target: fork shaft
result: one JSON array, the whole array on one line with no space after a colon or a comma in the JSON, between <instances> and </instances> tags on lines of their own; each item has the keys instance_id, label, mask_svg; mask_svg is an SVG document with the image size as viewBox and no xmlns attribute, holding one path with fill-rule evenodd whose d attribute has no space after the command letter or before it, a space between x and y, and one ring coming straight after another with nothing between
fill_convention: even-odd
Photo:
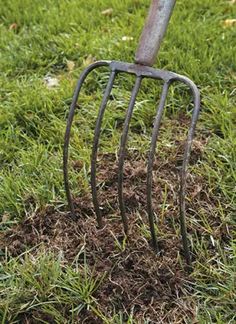
<instances>
[{"instance_id":1,"label":"fork shaft","mask_svg":"<svg viewBox=\"0 0 236 324\"><path fill-rule=\"evenodd\" d=\"M142 77L138 76L136 80L131 96L128 109L126 115L122 134L121 138L119 154L118 171L118 193L119 205L125 234L127 235L128 233L128 222L127 217L125 211L125 206L123 196L123 174L124 162L126 145L129 126L132 115L135 102L139 89L141 85Z\"/></svg>"},{"instance_id":2,"label":"fork shaft","mask_svg":"<svg viewBox=\"0 0 236 324\"><path fill-rule=\"evenodd\" d=\"M107 85L99 111L97 119L95 128L93 146L91 158L91 183L92 197L95 211L97 219L98 227L101 228L102 226L102 218L99 206L97 195L96 173L96 168L97 154L101 129L101 126L103 117L106 107L113 85L116 74L116 72L112 71Z\"/></svg>"},{"instance_id":3,"label":"fork shaft","mask_svg":"<svg viewBox=\"0 0 236 324\"><path fill-rule=\"evenodd\" d=\"M151 233L152 243L154 250L158 252L158 247L157 240L155 232L154 220L154 216L152 206L152 185L153 177L152 175L154 159L156 147L156 143L158 138L160 126L166 99L169 87L169 83L167 82L166 82L163 87L163 88L155 119L154 124L151 141L151 145L150 148L147 169L147 209L149 221L150 231Z\"/></svg>"},{"instance_id":4,"label":"fork shaft","mask_svg":"<svg viewBox=\"0 0 236 324\"><path fill-rule=\"evenodd\" d=\"M176 0L152 0L148 15L140 39L138 48L135 55L135 62L143 65L152 66L154 63L162 41L166 31Z\"/></svg>"}]
</instances>

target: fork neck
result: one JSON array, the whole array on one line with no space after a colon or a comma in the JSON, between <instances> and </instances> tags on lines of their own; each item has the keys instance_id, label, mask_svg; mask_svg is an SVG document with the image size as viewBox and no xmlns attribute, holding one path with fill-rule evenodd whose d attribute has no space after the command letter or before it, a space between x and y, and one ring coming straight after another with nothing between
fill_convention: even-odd
<instances>
[{"instance_id":1,"label":"fork neck","mask_svg":"<svg viewBox=\"0 0 236 324\"><path fill-rule=\"evenodd\" d=\"M161 43L166 31L176 0L152 0L147 18L142 32L137 50L135 54L135 63L149 66L153 65L157 56Z\"/></svg>"}]
</instances>

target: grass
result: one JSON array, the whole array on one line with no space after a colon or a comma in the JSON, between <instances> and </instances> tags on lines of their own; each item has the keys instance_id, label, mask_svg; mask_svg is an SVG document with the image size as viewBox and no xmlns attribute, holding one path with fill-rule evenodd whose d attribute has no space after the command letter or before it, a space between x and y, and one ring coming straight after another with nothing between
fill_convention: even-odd
<instances>
[{"instance_id":1,"label":"grass","mask_svg":"<svg viewBox=\"0 0 236 324\"><path fill-rule=\"evenodd\" d=\"M37 3L30 0L1 0L0 13L0 205L1 224L2 231L47 205L53 204L58 210L66 204L62 175L62 149L66 120L73 90L80 72L93 59L114 59L132 62L135 49L149 2L127 1L69 1L43 0ZM224 20L236 17L236 5L226 1L206 0L188 1L178 0L165 40L155 66L175 71L190 77L201 88L202 108L197 131L208 136L203 158L191 171L204 177L210 192L214 193L217 209L210 211L214 218L219 217L222 225L230 227L231 240L225 243L217 239L215 224L210 222L204 210L193 211L193 216L190 222L193 229L203 228L203 237L192 236L197 256L192 276L195 282L194 293L197 307L196 314L199 323L233 323L236 319L234 309L236 298L235 282L236 264L235 220L236 208L236 133L235 129L236 115L235 85L236 79L235 52L234 48L236 32L235 26L224 27ZM78 264L66 265L55 255L32 257L30 252L16 258L11 258L2 250L3 255L0 271L0 315L2 322L20 322L26 315L43 318L46 324L51 317L56 323L75 322L79 312L89 308L105 322L124 323L124 315L116 314L108 320L99 308L99 301L93 300L93 294L99 282L83 264L82 269ZM85 164L79 173L71 172L71 180L74 193L78 194L88 190L88 170L94 122L96 117L97 106L108 78L106 71L95 73L86 81L87 90L82 92L80 113L75 119L71 144L71 160L82 160ZM104 119L101 145L104 151L113 152L118 149L120 129L134 79L120 76L113 93L116 100L110 101ZM154 112L153 101L158 98L159 91L154 83L145 81L136 106L132 123L129 147L143 153L147 150ZM167 124L169 119L178 116L179 110L190 115L191 107L186 89L176 84L171 90L164 118ZM52 88L47 87L44 80L47 76L58 78L59 86ZM165 146L171 137L171 129L167 127L160 147ZM102 15L101 11L113 7L112 16ZM214 253L209 247L210 236L214 242ZM122 36L133 36L132 40L122 41ZM131 313L127 322L135 323ZM163 214L166 207L164 202L162 208ZM76 66L70 68L71 60ZM124 248L118 241L120 250Z\"/></svg>"},{"instance_id":2,"label":"grass","mask_svg":"<svg viewBox=\"0 0 236 324\"><path fill-rule=\"evenodd\" d=\"M19 264L19 259L13 259L9 262L1 269L4 274L1 278L1 294L2 300L0 304L1 308L0 312L2 323L6 321L12 323L21 319L23 320L25 316L37 320L43 320L42 314L46 323L50 318L60 323L64 320L66 316L71 318L72 324L76 316L85 308L92 308L96 313L96 306L92 295L99 285L102 278L94 278L92 272L91 274L85 262L82 267L75 262L72 266L62 267L59 259L52 255L39 254L37 260L32 259L29 255L25 256L24 263Z\"/></svg>"}]
</instances>

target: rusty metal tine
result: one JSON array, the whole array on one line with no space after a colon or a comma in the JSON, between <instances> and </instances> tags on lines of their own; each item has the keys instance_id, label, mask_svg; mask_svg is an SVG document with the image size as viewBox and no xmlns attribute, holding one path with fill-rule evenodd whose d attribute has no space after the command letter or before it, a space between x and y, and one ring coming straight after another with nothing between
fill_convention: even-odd
<instances>
[{"instance_id":1,"label":"rusty metal tine","mask_svg":"<svg viewBox=\"0 0 236 324\"><path fill-rule=\"evenodd\" d=\"M157 140L158 138L161 121L165 105L167 95L170 83L169 82L165 82L163 88L159 104L158 106L153 128L150 148L147 167L147 209L149 221L150 231L151 232L152 244L155 251L158 252L158 247L156 235L155 233L154 218L152 206L152 187L153 175L152 175L154 159L156 147Z\"/></svg>"},{"instance_id":2,"label":"rusty metal tine","mask_svg":"<svg viewBox=\"0 0 236 324\"><path fill-rule=\"evenodd\" d=\"M136 100L143 78L148 78L160 80L164 83L159 103L156 109L156 114L154 122L147 165L147 178L146 182L147 194L147 211L152 243L154 250L158 253L158 242L155 230L154 212L152 206L153 165L161 121L170 84L175 81L180 81L189 86L192 92L194 100L194 106L190 128L188 132L180 175L179 198L179 212L181 233L184 255L190 270L191 260L187 236L186 221L185 198L186 190L187 168L195 129L200 109L200 94L195 84L188 78L170 71L152 68L159 50L162 40L164 36L176 2L176 0L151 0L149 11L143 30L135 56L134 63L121 62L117 61L100 61L93 63L83 71L78 81L71 105L67 123L64 141L63 158L63 163L64 183L68 204L73 217L75 217L75 210L70 190L68 175L68 152L71 128L75 112L76 105L81 88L87 76L93 69L103 66L109 66L111 73L103 97L99 110L94 131L93 146L91 156L91 187L93 203L99 229L103 226L103 220L99 204L96 174L97 168L97 158L102 122L107 104L117 73L124 73L136 75L135 83L131 94L120 141L118 164L118 198L120 211L125 235L127 235L129 229L123 192L124 165L126 150L126 146L130 122L133 112Z\"/></svg>"},{"instance_id":3,"label":"rusty metal tine","mask_svg":"<svg viewBox=\"0 0 236 324\"><path fill-rule=\"evenodd\" d=\"M180 218L181 232L184 254L187 265L191 267L191 260L189 248L188 244L186 224L186 215L185 200L186 188L187 168L189 161L191 146L198 117L200 110L200 95L199 91L194 83L190 80L186 78L180 80L185 82L191 89L194 101L194 108L191 123L188 134L185 149L183 161L180 177L180 189L179 193L180 205Z\"/></svg>"},{"instance_id":4,"label":"rusty metal tine","mask_svg":"<svg viewBox=\"0 0 236 324\"><path fill-rule=\"evenodd\" d=\"M128 222L127 217L125 211L125 206L123 196L123 174L124 162L126 145L129 126L132 115L135 102L140 86L141 86L142 76L137 76L131 95L131 96L128 109L126 115L122 134L121 138L119 154L118 171L118 194L119 204L121 215L122 220L124 228L124 231L127 236L128 233Z\"/></svg>"},{"instance_id":5,"label":"rusty metal tine","mask_svg":"<svg viewBox=\"0 0 236 324\"><path fill-rule=\"evenodd\" d=\"M112 71L110 75L109 80L104 93L102 102L99 111L97 119L94 133L94 137L92 153L91 158L91 184L92 196L95 212L97 219L98 227L102 229L102 218L99 206L97 195L96 173L97 151L98 151L99 139L101 130L101 126L103 117L106 107L113 85L116 74L116 72Z\"/></svg>"},{"instance_id":6,"label":"rusty metal tine","mask_svg":"<svg viewBox=\"0 0 236 324\"><path fill-rule=\"evenodd\" d=\"M66 128L64 139L63 156L63 165L64 185L67 199L69 207L73 217L75 218L75 211L70 190L69 180L68 175L68 151L69 147L70 139L71 128L75 112L75 110L79 94L82 86L86 78L91 71L98 67L105 66L107 66L111 63L108 61L99 61L92 64L85 69L81 74L79 79L73 96L68 118Z\"/></svg>"}]
</instances>

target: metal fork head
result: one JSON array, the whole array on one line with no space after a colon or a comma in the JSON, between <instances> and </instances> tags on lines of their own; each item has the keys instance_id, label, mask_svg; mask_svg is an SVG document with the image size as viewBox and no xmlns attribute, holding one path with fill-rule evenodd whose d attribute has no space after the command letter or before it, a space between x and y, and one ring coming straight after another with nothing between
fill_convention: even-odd
<instances>
[{"instance_id":1,"label":"metal fork head","mask_svg":"<svg viewBox=\"0 0 236 324\"><path fill-rule=\"evenodd\" d=\"M91 157L91 186L93 203L99 229L103 227L103 221L98 201L96 177L96 166L97 156L102 120L111 91L117 74L120 73L126 73L135 75L136 79L131 95L130 100L125 119L120 144L118 166L118 193L119 205L125 234L128 235L129 228L128 221L125 211L125 205L123 195L123 172L125 155L125 151L129 126L132 115L135 102L143 78L150 78L164 81L160 100L157 106L156 115L154 122L148 159L147 164L147 208L148 218L153 247L156 252L159 251L155 228L154 215L152 205L152 175L155 152L161 122L169 87L173 82L178 81L185 83L190 88L193 98L194 109L193 110L191 122L188 133L185 148L180 176L179 205L179 211L182 241L184 254L187 263L190 267L191 259L187 237L185 207L185 197L187 170L192 142L200 108L200 97L199 92L195 84L187 77L171 72L165 70L155 69L151 67L138 64L133 64L115 61L98 61L87 67L82 73L78 81L77 86L72 101L68 118L65 135L63 157L63 168L65 189L69 207L73 217L75 217L75 210L69 184L68 163L68 153L71 128L78 98L81 88L88 74L95 69L106 65L110 70L110 76L103 97L96 122L92 152Z\"/></svg>"}]
</instances>

